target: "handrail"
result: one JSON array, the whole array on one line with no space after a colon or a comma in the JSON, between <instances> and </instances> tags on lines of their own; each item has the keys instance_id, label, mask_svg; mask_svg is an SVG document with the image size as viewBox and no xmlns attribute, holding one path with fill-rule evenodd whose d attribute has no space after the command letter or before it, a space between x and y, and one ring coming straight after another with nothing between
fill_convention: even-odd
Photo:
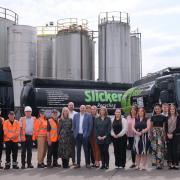
<instances>
[{"instance_id":1,"label":"handrail","mask_svg":"<svg viewBox=\"0 0 180 180\"><path fill-rule=\"evenodd\" d=\"M86 19L82 19L80 22L77 18L66 18L64 19L59 19L57 22L57 28L58 32L61 31L66 30L64 31L69 30L67 31L79 30L88 31L88 21Z\"/></svg>"},{"instance_id":2,"label":"handrail","mask_svg":"<svg viewBox=\"0 0 180 180\"><path fill-rule=\"evenodd\" d=\"M19 17L18 14L11 10L6 8L0 7L0 18L1 18L13 21L14 22L16 23L14 24L18 24Z\"/></svg>"},{"instance_id":3,"label":"handrail","mask_svg":"<svg viewBox=\"0 0 180 180\"><path fill-rule=\"evenodd\" d=\"M129 24L130 22L130 18L128 14L128 13L116 11L111 11L113 12L101 12L98 17L98 24L108 23L113 22L121 22Z\"/></svg>"}]
</instances>

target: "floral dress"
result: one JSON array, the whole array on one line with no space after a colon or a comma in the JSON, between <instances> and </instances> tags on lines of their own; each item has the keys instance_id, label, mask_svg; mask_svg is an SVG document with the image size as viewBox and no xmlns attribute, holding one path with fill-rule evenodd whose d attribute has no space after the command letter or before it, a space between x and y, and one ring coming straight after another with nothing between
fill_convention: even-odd
<instances>
[{"instance_id":1,"label":"floral dress","mask_svg":"<svg viewBox=\"0 0 180 180\"><path fill-rule=\"evenodd\" d=\"M160 162L160 166L163 167L164 163L165 146L165 134L164 125L166 121L166 117L162 115L154 115L153 117L152 115L151 121L153 124L153 126L151 130L151 141L152 155L153 161L155 164L158 160Z\"/></svg>"},{"instance_id":2,"label":"floral dress","mask_svg":"<svg viewBox=\"0 0 180 180\"><path fill-rule=\"evenodd\" d=\"M67 159L71 158L73 154L73 147L74 141L73 137L72 124L72 119L62 119L61 121L60 119L59 132L60 137L59 142L59 146L58 153L60 158Z\"/></svg>"}]
</instances>

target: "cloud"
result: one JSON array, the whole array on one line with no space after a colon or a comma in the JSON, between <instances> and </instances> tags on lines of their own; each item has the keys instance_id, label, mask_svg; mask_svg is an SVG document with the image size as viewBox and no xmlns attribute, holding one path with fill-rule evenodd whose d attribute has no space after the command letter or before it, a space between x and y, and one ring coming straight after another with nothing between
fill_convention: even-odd
<instances>
[{"instance_id":1,"label":"cloud","mask_svg":"<svg viewBox=\"0 0 180 180\"><path fill-rule=\"evenodd\" d=\"M179 14L180 14L180 6L172 6L170 7L159 7L155 9L153 9L155 8L144 11L135 12L134 11L133 16L158 16L167 15L165 16L169 15L174 14L172 15Z\"/></svg>"}]
</instances>

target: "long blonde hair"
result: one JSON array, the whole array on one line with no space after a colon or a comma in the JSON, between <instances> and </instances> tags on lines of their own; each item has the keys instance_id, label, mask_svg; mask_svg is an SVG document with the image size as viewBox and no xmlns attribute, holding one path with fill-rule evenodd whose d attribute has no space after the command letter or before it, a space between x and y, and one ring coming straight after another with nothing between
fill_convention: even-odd
<instances>
[{"instance_id":1,"label":"long blonde hair","mask_svg":"<svg viewBox=\"0 0 180 180\"><path fill-rule=\"evenodd\" d=\"M68 113L67 118L69 118L69 111L68 107L63 107L61 115L61 119L65 119L64 114L64 113L67 109Z\"/></svg>"}]
</instances>

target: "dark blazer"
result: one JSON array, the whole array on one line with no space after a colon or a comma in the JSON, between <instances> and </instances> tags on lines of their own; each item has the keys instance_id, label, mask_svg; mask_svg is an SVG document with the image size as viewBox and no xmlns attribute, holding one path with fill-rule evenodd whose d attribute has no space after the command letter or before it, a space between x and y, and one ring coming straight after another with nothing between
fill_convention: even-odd
<instances>
[{"instance_id":1,"label":"dark blazer","mask_svg":"<svg viewBox=\"0 0 180 180\"><path fill-rule=\"evenodd\" d=\"M93 124L92 119L92 118L91 114L87 113L84 114L83 127L82 126L83 130L83 136L84 138L88 138L90 136L92 129ZM79 127L80 117L80 113L78 113L74 115L73 120L73 132L75 139L79 133Z\"/></svg>"},{"instance_id":2,"label":"dark blazer","mask_svg":"<svg viewBox=\"0 0 180 180\"><path fill-rule=\"evenodd\" d=\"M111 139L110 135L111 131L111 119L108 117L107 117L103 120L101 120L101 117L98 117L97 119L96 117L95 126L96 140L97 144L109 144L111 143ZM96 137L100 136L101 137L105 136L107 137L103 140L100 140Z\"/></svg>"},{"instance_id":3,"label":"dark blazer","mask_svg":"<svg viewBox=\"0 0 180 180\"><path fill-rule=\"evenodd\" d=\"M177 117L176 128L173 133L173 138L175 136L179 136L180 138L180 116L178 115ZM168 130L168 121L166 121L165 126L165 130L167 136Z\"/></svg>"}]
</instances>

